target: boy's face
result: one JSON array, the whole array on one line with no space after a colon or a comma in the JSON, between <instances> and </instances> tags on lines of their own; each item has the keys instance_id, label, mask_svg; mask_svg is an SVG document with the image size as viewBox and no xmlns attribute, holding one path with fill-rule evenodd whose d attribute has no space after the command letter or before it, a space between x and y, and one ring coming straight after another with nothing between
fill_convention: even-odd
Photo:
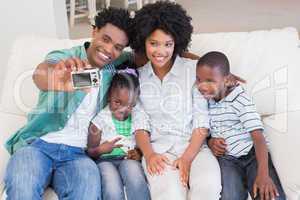
<instances>
[{"instance_id":1,"label":"boy's face","mask_svg":"<svg viewBox=\"0 0 300 200\"><path fill-rule=\"evenodd\" d=\"M137 97L137 95L133 94L127 89L129 88L121 88L117 87L117 88L112 89L109 98L109 106L111 111L113 115L116 119L121 121L126 119L129 115L131 112L133 107L134 107Z\"/></svg>"},{"instance_id":2,"label":"boy's face","mask_svg":"<svg viewBox=\"0 0 300 200\"><path fill-rule=\"evenodd\" d=\"M125 32L117 27L109 23L106 24L106 25L99 29L100 28L94 28L92 34L92 40L90 46L87 51L88 60L92 66L93 67L97 67L101 68L105 65L112 62L113 61L121 55L123 49L127 46L128 42L128 38Z\"/></svg>"},{"instance_id":3,"label":"boy's face","mask_svg":"<svg viewBox=\"0 0 300 200\"><path fill-rule=\"evenodd\" d=\"M206 65L202 65L204 66L197 66L196 73L196 84L198 89L206 99L212 99L219 100L223 98L226 92L226 85L227 77L222 74L218 68L212 68Z\"/></svg>"}]
</instances>

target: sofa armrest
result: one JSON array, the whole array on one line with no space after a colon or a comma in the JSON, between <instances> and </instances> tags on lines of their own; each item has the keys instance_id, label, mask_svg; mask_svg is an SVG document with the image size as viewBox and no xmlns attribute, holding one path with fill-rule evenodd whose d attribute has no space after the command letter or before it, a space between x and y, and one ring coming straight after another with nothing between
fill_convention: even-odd
<instances>
[{"instance_id":1,"label":"sofa armrest","mask_svg":"<svg viewBox=\"0 0 300 200\"><path fill-rule=\"evenodd\" d=\"M0 138L0 159L1 157L0 164L0 184L2 184L4 176L6 166L9 158L9 154L6 150L4 146L4 144L6 141L10 136L13 133L21 127L26 123L26 117L18 115L2 112L0 112ZM1 195L1 191L0 193Z\"/></svg>"},{"instance_id":2,"label":"sofa armrest","mask_svg":"<svg viewBox=\"0 0 300 200\"><path fill-rule=\"evenodd\" d=\"M300 110L284 113L280 113L266 117L263 119L265 126L265 130L270 143L270 150L273 162L279 176L288 200L300 200L300 177L299 170L300 166L299 153L300 148L299 145L300 135L298 129L299 129L299 125ZM287 129L282 129L283 126Z\"/></svg>"}]
</instances>

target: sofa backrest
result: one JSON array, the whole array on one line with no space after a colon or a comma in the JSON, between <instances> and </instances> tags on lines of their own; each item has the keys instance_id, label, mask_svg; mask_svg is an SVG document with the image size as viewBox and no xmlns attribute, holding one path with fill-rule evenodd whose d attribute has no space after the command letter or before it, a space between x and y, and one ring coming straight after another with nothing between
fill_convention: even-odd
<instances>
[{"instance_id":1,"label":"sofa backrest","mask_svg":"<svg viewBox=\"0 0 300 200\"><path fill-rule=\"evenodd\" d=\"M295 62L292 60L299 43L298 33L296 29L292 28L286 28L284 29L276 29L268 31L239 32L227 33L194 34L192 40L191 51L199 55L202 55L210 51L219 51L223 52L228 56L231 66L231 71L235 74L247 80L247 84L244 86L254 99L258 110L261 114L274 114L276 111L273 86L277 80L277 82L285 81L288 71L289 66Z\"/></svg>"},{"instance_id":2,"label":"sofa backrest","mask_svg":"<svg viewBox=\"0 0 300 200\"><path fill-rule=\"evenodd\" d=\"M209 51L222 51L229 57L231 65L232 72L247 80L247 84L245 86L248 90L253 95L259 111L262 114L270 114L275 113L275 106L274 91L271 86L275 79L282 81L287 72L288 66L291 61L292 50L296 49L298 41L298 34L296 29L292 28L286 28L276 30L264 31L224 33L194 34L193 36L190 50L194 53L201 55ZM9 60L2 93L0 97L0 111L23 115L25 114L34 106L37 99L38 90L33 84L31 75L36 66L43 61L46 54L52 50L67 48L82 44L86 39L76 40L48 38L32 36L25 36L16 40L13 46Z\"/></svg>"},{"instance_id":3,"label":"sofa backrest","mask_svg":"<svg viewBox=\"0 0 300 200\"><path fill-rule=\"evenodd\" d=\"M10 55L11 55L8 62L7 69L2 92L0 96L0 111L15 114L22 115L26 115L35 105L37 101L38 95L38 88L34 84L32 80L32 74L37 65L43 61L47 53L54 50L61 49L69 48L76 45L81 45L86 40L76 40L64 39L48 38L30 35L28 36L21 37L16 40L12 48Z\"/></svg>"}]
</instances>

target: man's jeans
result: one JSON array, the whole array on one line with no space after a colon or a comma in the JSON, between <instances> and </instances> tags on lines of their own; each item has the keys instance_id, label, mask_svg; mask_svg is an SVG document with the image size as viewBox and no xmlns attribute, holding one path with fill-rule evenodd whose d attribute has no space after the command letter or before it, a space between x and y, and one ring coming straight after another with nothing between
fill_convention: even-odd
<instances>
[{"instance_id":1,"label":"man's jeans","mask_svg":"<svg viewBox=\"0 0 300 200\"><path fill-rule=\"evenodd\" d=\"M226 156L218 157L219 164L221 169L222 183L222 189L221 200L246 200L248 196L248 191L253 199L253 185L256 177L257 171L257 162L254 147L252 150L246 155L239 158L236 158L232 156ZM280 196L274 199L278 200L285 200L286 198L279 179L271 159L270 154L269 155L269 174L273 181L280 195ZM259 200L261 198L257 197L255 199Z\"/></svg>"},{"instance_id":2,"label":"man's jeans","mask_svg":"<svg viewBox=\"0 0 300 200\"><path fill-rule=\"evenodd\" d=\"M82 148L73 147L61 144L48 143L40 139L38 139L29 145L18 150L10 159L7 168L5 178L6 192L9 200L41 200L45 189L50 185L54 190L60 199L69 200L97 200L101 199L100 180L99 170L94 162L87 156Z\"/></svg>"},{"instance_id":3,"label":"man's jeans","mask_svg":"<svg viewBox=\"0 0 300 200\"><path fill-rule=\"evenodd\" d=\"M102 196L103 200L125 200L124 187L126 192L127 200L150 200L150 194L142 166L140 162L134 160L119 158L113 158L109 159L98 159L98 166L99 166L102 183Z\"/></svg>"}]
</instances>

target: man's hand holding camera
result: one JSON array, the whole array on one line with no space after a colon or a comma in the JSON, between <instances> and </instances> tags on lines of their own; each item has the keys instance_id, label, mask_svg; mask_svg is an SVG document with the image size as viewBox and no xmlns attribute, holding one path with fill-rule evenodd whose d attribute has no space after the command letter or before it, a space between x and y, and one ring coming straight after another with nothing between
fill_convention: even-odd
<instances>
[{"instance_id":1,"label":"man's hand holding camera","mask_svg":"<svg viewBox=\"0 0 300 200\"><path fill-rule=\"evenodd\" d=\"M33 75L33 79L38 88L42 90L66 91L70 92L75 90L74 89L71 76L72 72L79 72L91 68L87 60L82 60L76 57L72 57L65 60L60 60L60 61L56 63L52 63L47 61L40 64L38 66Z\"/></svg>"},{"instance_id":2,"label":"man's hand holding camera","mask_svg":"<svg viewBox=\"0 0 300 200\"><path fill-rule=\"evenodd\" d=\"M52 77L53 83L55 88L60 91L74 91L73 82L72 84L71 76L71 72L74 71L82 71L85 69L90 68L90 65L89 65L87 60L81 60L78 58L69 58L66 60L62 60L54 65L52 69L53 70Z\"/></svg>"}]
</instances>

